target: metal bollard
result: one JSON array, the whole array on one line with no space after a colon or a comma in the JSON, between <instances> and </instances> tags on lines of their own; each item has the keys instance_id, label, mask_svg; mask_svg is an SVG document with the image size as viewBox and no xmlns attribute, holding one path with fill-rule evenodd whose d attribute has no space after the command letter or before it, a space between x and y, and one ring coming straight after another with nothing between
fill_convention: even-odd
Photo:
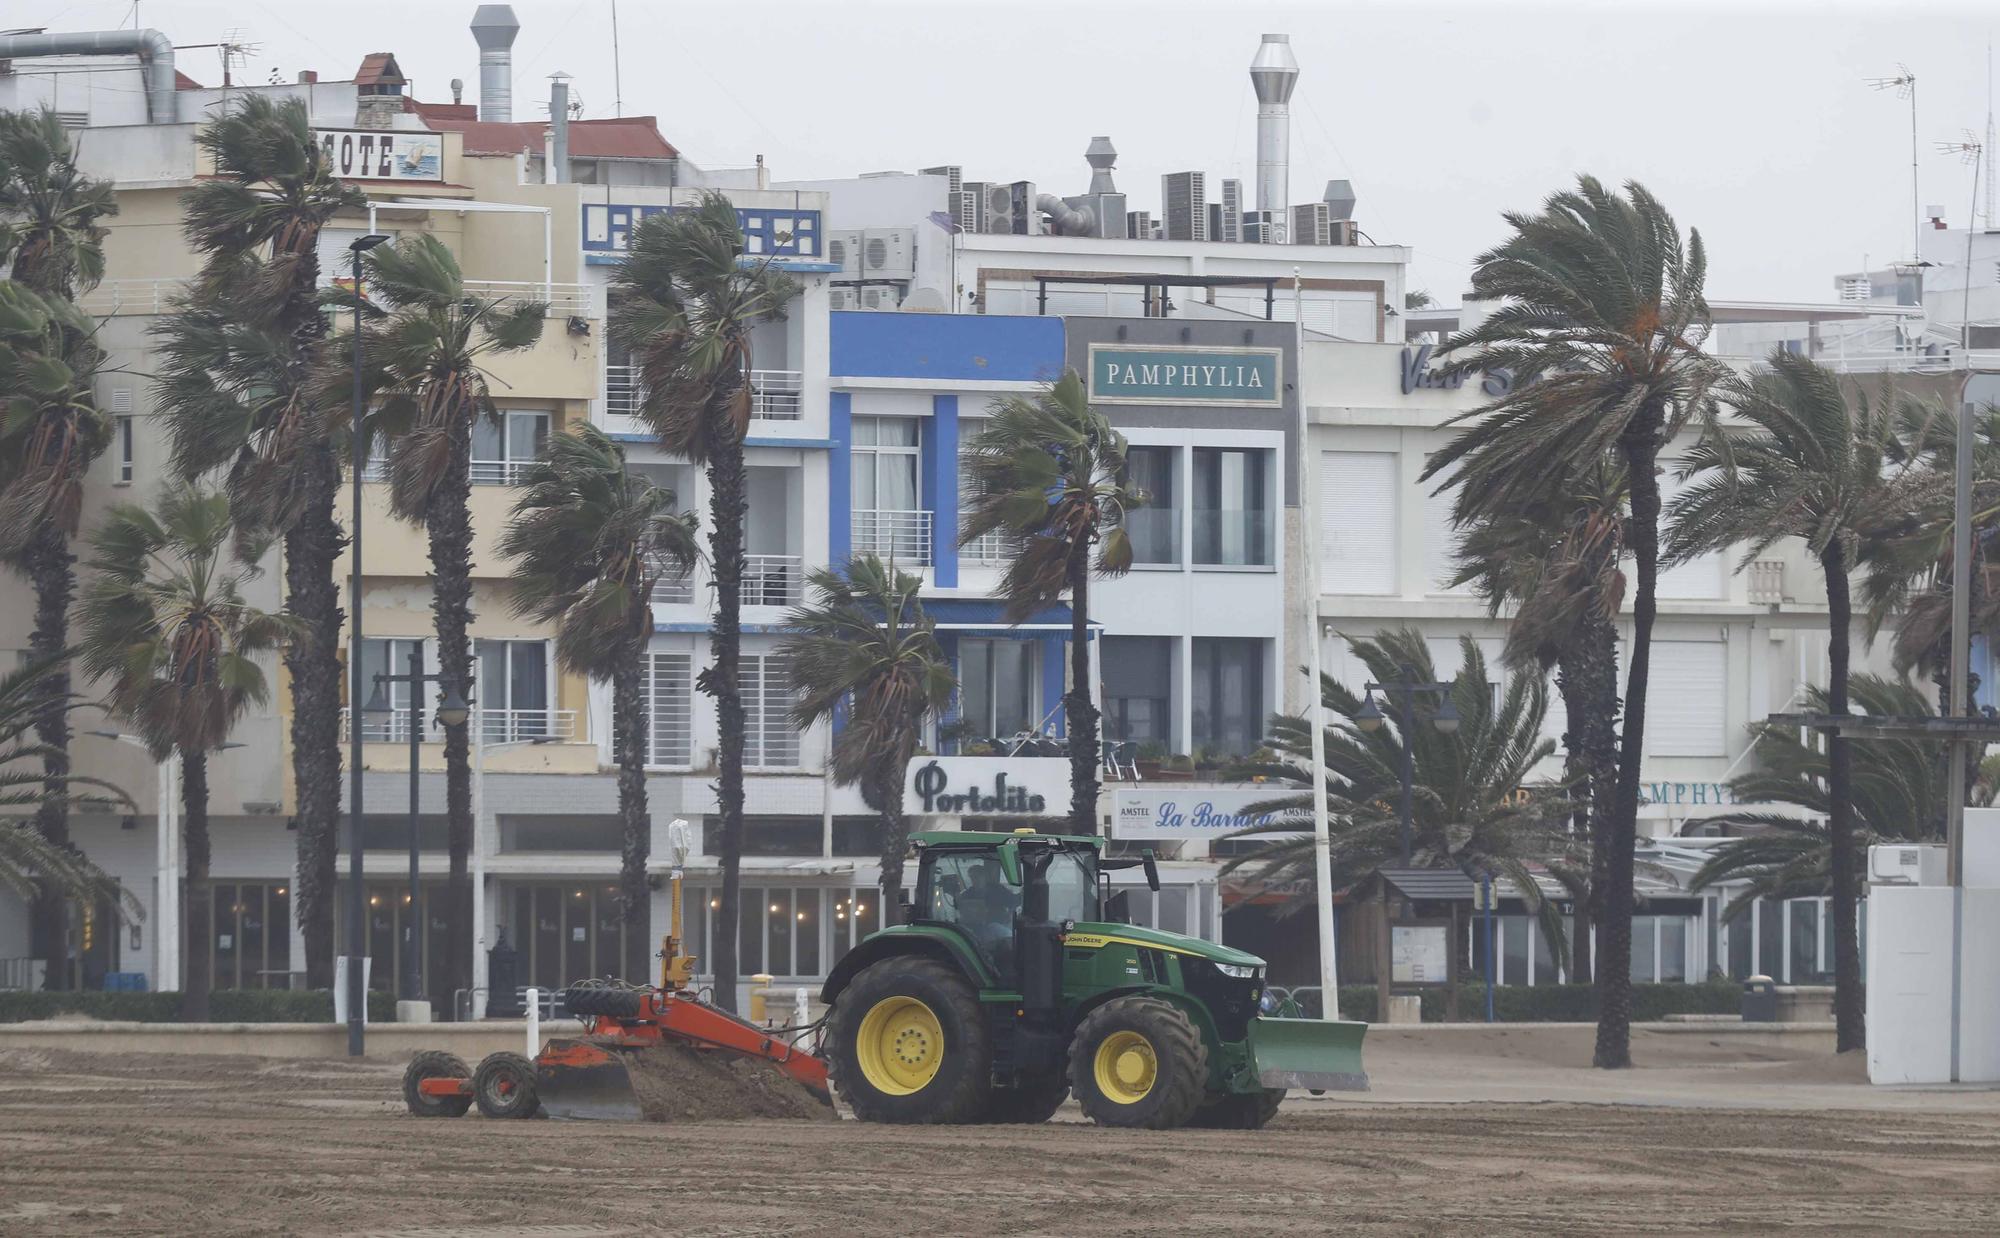
<instances>
[{"instance_id":1,"label":"metal bollard","mask_svg":"<svg viewBox=\"0 0 2000 1238\"><path fill-rule=\"evenodd\" d=\"M802 987L795 990L794 1019L794 1026L802 1026L809 1022L809 992L807 988Z\"/></svg>"},{"instance_id":2,"label":"metal bollard","mask_svg":"<svg viewBox=\"0 0 2000 1238\"><path fill-rule=\"evenodd\" d=\"M750 977L752 985L749 994L749 1022L760 1025L768 1025L768 997L773 978L770 974L758 973Z\"/></svg>"},{"instance_id":3,"label":"metal bollard","mask_svg":"<svg viewBox=\"0 0 2000 1238\"><path fill-rule=\"evenodd\" d=\"M526 991L526 1055L531 1061L539 1054L539 988L529 987Z\"/></svg>"}]
</instances>

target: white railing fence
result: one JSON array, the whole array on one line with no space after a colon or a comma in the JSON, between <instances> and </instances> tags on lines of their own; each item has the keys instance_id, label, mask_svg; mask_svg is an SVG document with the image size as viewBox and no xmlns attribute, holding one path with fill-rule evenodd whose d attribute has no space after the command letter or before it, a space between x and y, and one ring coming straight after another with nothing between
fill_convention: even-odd
<instances>
[{"instance_id":1,"label":"white railing fence","mask_svg":"<svg viewBox=\"0 0 2000 1238\"><path fill-rule=\"evenodd\" d=\"M932 561L932 513L928 511L857 510L852 513L852 548L855 553L870 552L905 566L928 566Z\"/></svg>"},{"instance_id":2,"label":"white railing fence","mask_svg":"<svg viewBox=\"0 0 2000 1238\"><path fill-rule=\"evenodd\" d=\"M1785 565L1782 560L1760 559L1750 563L1748 584L1749 600L1752 604L1778 604L1787 600L1785 592Z\"/></svg>"},{"instance_id":3,"label":"white railing fence","mask_svg":"<svg viewBox=\"0 0 2000 1238\"><path fill-rule=\"evenodd\" d=\"M576 736L576 710L528 709L520 710L474 709L472 718L478 742L489 744L527 740L570 741ZM365 742L408 742L410 735L410 712L406 707L392 711L364 710L362 714L362 736ZM444 731L432 716L424 718L421 742L440 742ZM350 734L350 710L342 708L340 728L343 738Z\"/></svg>"},{"instance_id":4,"label":"white railing fence","mask_svg":"<svg viewBox=\"0 0 2000 1238\"><path fill-rule=\"evenodd\" d=\"M803 372L795 370L759 370L751 371L752 418L763 420L799 420L802 415ZM636 367L629 365L606 365L604 411L611 415L636 416L644 399L644 390Z\"/></svg>"},{"instance_id":5,"label":"white railing fence","mask_svg":"<svg viewBox=\"0 0 2000 1238\"><path fill-rule=\"evenodd\" d=\"M741 590L742 602L747 605L784 606L796 604L801 600L804 574L803 560L799 556L783 555L754 554L746 556L746 568Z\"/></svg>"}]
</instances>

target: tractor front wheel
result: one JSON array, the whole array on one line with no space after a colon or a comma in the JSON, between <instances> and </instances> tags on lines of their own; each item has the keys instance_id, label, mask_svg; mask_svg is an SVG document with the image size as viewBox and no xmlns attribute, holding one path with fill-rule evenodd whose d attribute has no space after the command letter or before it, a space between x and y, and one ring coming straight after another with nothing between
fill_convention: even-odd
<instances>
[{"instance_id":1,"label":"tractor front wheel","mask_svg":"<svg viewBox=\"0 0 2000 1238\"><path fill-rule=\"evenodd\" d=\"M484 1059L475 1072L473 1087L474 1097L482 1116L489 1118L532 1118L540 1112L535 1065L520 1053L496 1052Z\"/></svg>"},{"instance_id":2,"label":"tractor front wheel","mask_svg":"<svg viewBox=\"0 0 2000 1238\"><path fill-rule=\"evenodd\" d=\"M1170 1003L1154 997L1118 997L1093 1011L1079 1024L1069 1052L1070 1085L1086 1117L1102 1126L1165 1129L1183 1126L1194 1116L1203 1099L1208 1070L1207 1049L1188 1015Z\"/></svg>"},{"instance_id":3,"label":"tractor front wheel","mask_svg":"<svg viewBox=\"0 0 2000 1238\"><path fill-rule=\"evenodd\" d=\"M987 1107L991 1083L991 1045L975 993L958 973L931 959L909 956L880 960L857 975L835 1002L829 1025L829 1071L833 1085L860 1120L904 1124L950 1124L976 1121Z\"/></svg>"},{"instance_id":4,"label":"tractor front wheel","mask_svg":"<svg viewBox=\"0 0 2000 1238\"><path fill-rule=\"evenodd\" d=\"M473 1098L470 1094L438 1095L424 1092L420 1086L425 1080L434 1078L469 1079L472 1073L463 1060L452 1054L440 1051L425 1051L416 1054L406 1069L403 1081L403 1091L409 1112L418 1117L458 1117L464 1115L471 1106Z\"/></svg>"}]
</instances>

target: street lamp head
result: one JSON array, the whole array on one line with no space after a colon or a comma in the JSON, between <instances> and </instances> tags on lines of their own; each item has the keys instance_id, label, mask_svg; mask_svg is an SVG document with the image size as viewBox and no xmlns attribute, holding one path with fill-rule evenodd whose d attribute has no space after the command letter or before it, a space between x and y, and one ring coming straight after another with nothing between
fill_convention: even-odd
<instances>
[{"instance_id":1,"label":"street lamp head","mask_svg":"<svg viewBox=\"0 0 2000 1238\"><path fill-rule=\"evenodd\" d=\"M1361 709L1353 716L1353 720L1362 731L1371 733L1383 726L1384 716L1373 695L1373 691L1369 688Z\"/></svg>"},{"instance_id":2,"label":"street lamp head","mask_svg":"<svg viewBox=\"0 0 2000 1238\"><path fill-rule=\"evenodd\" d=\"M349 248L358 253L372 249L392 239L388 234L370 233L357 237L350 243Z\"/></svg>"},{"instance_id":3,"label":"street lamp head","mask_svg":"<svg viewBox=\"0 0 2000 1238\"><path fill-rule=\"evenodd\" d=\"M380 674L373 679L373 690L363 707L363 712L370 713L380 713L389 712L392 708L383 689L383 678Z\"/></svg>"},{"instance_id":4,"label":"street lamp head","mask_svg":"<svg viewBox=\"0 0 2000 1238\"><path fill-rule=\"evenodd\" d=\"M449 728L463 725L469 717L470 711L468 704L455 688L448 693L440 704L437 713L438 721Z\"/></svg>"},{"instance_id":5,"label":"street lamp head","mask_svg":"<svg viewBox=\"0 0 2000 1238\"><path fill-rule=\"evenodd\" d=\"M1458 732L1461 724L1461 719L1451 694L1448 690L1443 696L1442 704L1433 718L1433 725L1438 732L1448 735Z\"/></svg>"}]
</instances>

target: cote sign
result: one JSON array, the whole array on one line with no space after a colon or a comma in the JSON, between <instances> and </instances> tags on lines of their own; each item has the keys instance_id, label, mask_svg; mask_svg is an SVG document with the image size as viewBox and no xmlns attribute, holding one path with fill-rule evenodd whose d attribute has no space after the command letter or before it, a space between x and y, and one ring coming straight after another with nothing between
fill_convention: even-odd
<instances>
[{"instance_id":1,"label":"cote sign","mask_svg":"<svg viewBox=\"0 0 2000 1238\"><path fill-rule=\"evenodd\" d=\"M1092 343L1089 347L1089 397L1096 402L1135 404L1218 405L1283 407L1282 351L1275 348L1196 348Z\"/></svg>"},{"instance_id":2,"label":"cote sign","mask_svg":"<svg viewBox=\"0 0 2000 1238\"><path fill-rule=\"evenodd\" d=\"M313 134L336 177L345 180L376 180L442 182L441 136L428 131L314 129Z\"/></svg>"}]
</instances>

